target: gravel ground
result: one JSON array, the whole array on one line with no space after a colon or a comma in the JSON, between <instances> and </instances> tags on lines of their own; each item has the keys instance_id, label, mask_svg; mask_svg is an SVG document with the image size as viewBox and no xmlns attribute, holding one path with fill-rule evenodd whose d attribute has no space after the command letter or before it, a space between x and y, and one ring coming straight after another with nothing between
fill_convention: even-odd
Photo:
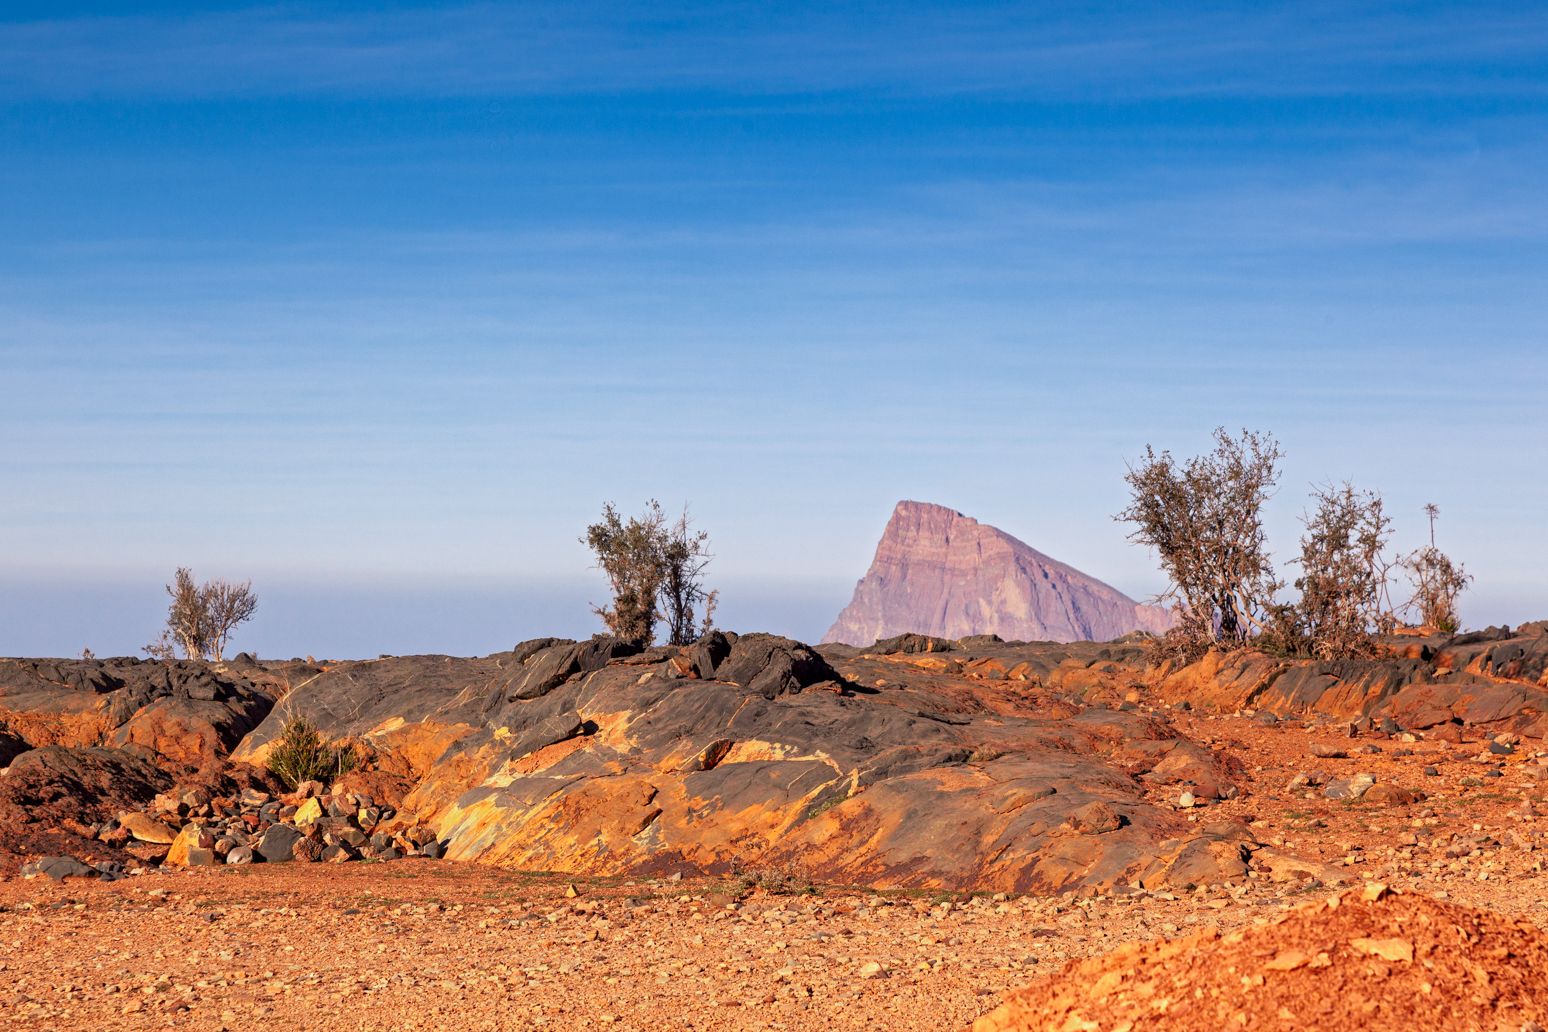
<instances>
[{"instance_id":1,"label":"gravel ground","mask_svg":"<svg viewBox=\"0 0 1548 1032\"><path fill-rule=\"evenodd\" d=\"M1221 899L1009 900L834 891L773 893L717 882L594 883L425 860L332 867L289 865L151 875L108 884L16 880L0 886L0 968L6 979L0 1000L20 1028L343 1028L934 1029L962 1026L997 1003L1001 995L1072 957L1104 952L1125 938L1162 936L1206 924L1242 921L1279 901L1273 895L1225 904Z\"/></svg>"},{"instance_id":2,"label":"gravel ground","mask_svg":"<svg viewBox=\"0 0 1548 1032\"><path fill-rule=\"evenodd\" d=\"M1264 921L1326 889L1253 881L1233 889L1072 899L1012 899L774 886L779 891L715 881L598 882L423 860L385 864L289 865L180 870L113 882L0 881L0 997L10 1027L64 1029L397 1029L958 1029L1064 961L1214 926L1223 932ZM1245 791L1238 799L1202 808L1196 820L1246 820L1260 839L1333 865L1354 884L1369 879L1544 922L1548 883L1543 867L1546 756L1527 744L1505 757L1480 745L1347 737L1327 728L1264 727L1249 718L1175 715L1189 733L1241 759ZM1290 784L1308 771L1337 779L1368 771L1379 781L1425 791L1426 800L1385 807L1327 798L1319 787ZM1349 752L1347 759L1314 756L1312 744Z\"/></svg>"}]
</instances>

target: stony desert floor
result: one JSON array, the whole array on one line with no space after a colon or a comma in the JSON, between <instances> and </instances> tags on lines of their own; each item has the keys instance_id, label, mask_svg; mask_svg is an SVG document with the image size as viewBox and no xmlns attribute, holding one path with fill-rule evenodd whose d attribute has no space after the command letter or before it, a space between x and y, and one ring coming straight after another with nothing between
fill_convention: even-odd
<instances>
[{"instance_id":1,"label":"stony desert floor","mask_svg":"<svg viewBox=\"0 0 1548 1032\"><path fill-rule=\"evenodd\" d=\"M946 1029L963 1027L1014 990L1074 959L1214 925L1223 931L1258 923L1327 892L1338 878L1383 883L1548 924L1548 875L1542 868L1544 819L1536 814L1548 757L1524 741L1505 754L1485 743L1418 742L1283 722L1270 727L1248 716L1208 717L1172 710L1180 729L1238 758L1244 771L1242 796L1191 812L1194 820L1245 819L1263 839L1328 865L1323 885L1253 880L1233 888L1049 898L851 890L803 885L797 880L594 881L435 861L191 869L106 883L12 879L0 884L0 997L10 1028L240 1029L305 1028ZM1417 802L1374 804L1329 798L1318 782L1361 774L1426 794Z\"/></svg>"}]
</instances>

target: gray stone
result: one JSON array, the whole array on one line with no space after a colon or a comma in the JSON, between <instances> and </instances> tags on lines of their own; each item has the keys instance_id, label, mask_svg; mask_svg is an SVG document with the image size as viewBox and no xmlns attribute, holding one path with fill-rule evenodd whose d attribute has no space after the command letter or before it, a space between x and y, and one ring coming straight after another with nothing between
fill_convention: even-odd
<instances>
[{"instance_id":1,"label":"gray stone","mask_svg":"<svg viewBox=\"0 0 1548 1032\"><path fill-rule=\"evenodd\" d=\"M257 844L256 851L266 862L286 862L292 860L295 845L303 836L296 828L287 825L275 824L265 831Z\"/></svg>"},{"instance_id":2,"label":"gray stone","mask_svg":"<svg viewBox=\"0 0 1548 1032\"><path fill-rule=\"evenodd\" d=\"M102 881L115 881L126 876L126 872L123 865L116 861L101 861L92 865Z\"/></svg>"},{"instance_id":3,"label":"gray stone","mask_svg":"<svg viewBox=\"0 0 1548 1032\"><path fill-rule=\"evenodd\" d=\"M45 876L60 882L69 877L94 877L100 874L97 870L71 857L63 856L45 857L22 866L20 874L25 877Z\"/></svg>"}]
</instances>

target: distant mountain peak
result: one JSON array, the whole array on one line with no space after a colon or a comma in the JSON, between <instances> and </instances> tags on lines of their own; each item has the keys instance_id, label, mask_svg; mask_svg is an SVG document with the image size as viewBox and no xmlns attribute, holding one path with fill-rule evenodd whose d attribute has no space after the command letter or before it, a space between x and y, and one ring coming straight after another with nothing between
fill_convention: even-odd
<instances>
[{"instance_id":1,"label":"distant mountain peak","mask_svg":"<svg viewBox=\"0 0 1548 1032\"><path fill-rule=\"evenodd\" d=\"M1170 613L1158 607L1140 604L1103 582L1050 557L1005 532L942 505L906 499L897 503L866 574L858 583L852 600L825 635L824 640L866 646L879 639L910 631L955 639L974 634L997 634L1009 640L1109 640L1135 630L1163 631L1173 623Z\"/></svg>"}]
</instances>

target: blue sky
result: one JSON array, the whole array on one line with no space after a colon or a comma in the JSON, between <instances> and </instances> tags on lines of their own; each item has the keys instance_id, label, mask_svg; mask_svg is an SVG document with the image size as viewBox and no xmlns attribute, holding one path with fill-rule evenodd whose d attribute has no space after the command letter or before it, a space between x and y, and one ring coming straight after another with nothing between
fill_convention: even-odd
<instances>
[{"instance_id":1,"label":"blue sky","mask_svg":"<svg viewBox=\"0 0 1548 1032\"><path fill-rule=\"evenodd\" d=\"M153 635L170 568L254 579L265 602L243 641L266 654L488 651L540 633L588 634L601 585L576 537L603 501L689 503L714 540L727 624L817 638L844 601L896 499L933 499L989 521L1139 597L1162 586L1152 562L1109 517L1124 505L1122 470L1149 443L1190 454L1217 424L1272 429L1289 453L1270 540L1288 558L1309 484L1347 478L1385 494L1407 548L1420 542L1424 501L1442 506L1441 539L1478 577L1463 614L1473 624L1548 617L1548 404L1548 16L1528 4L861 4L11 5L0 32L0 653L130 652Z\"/></svg>"}]
</instances>

